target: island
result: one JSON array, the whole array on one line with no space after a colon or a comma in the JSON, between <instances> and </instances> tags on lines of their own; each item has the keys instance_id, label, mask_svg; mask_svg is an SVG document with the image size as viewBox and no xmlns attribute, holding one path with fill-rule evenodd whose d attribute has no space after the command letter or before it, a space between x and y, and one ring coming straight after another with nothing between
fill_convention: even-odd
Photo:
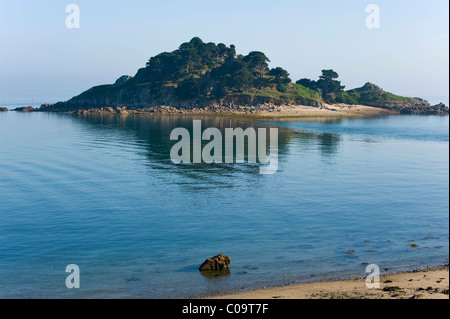
<instances>
[{"instance_id":1,"label":"island","mask_svg":"<svg viewBox=\"0 0 450 319\"><path fill-rule=\"evenodd\" d=\"M246 55L237 54L235 45L204 43L198 36L188 42L181 44L178 49L172 52L165 52L150 58L145 67L138 70L135 76L122 75L113 83L93 87L68 101L42 105L37 111L74 112L82 113L97 112L110 112L122 115L137 113L187 113L191 112L210 113L246 113L306 115L316 116L320 115L331 116L335 114L353 115L364 114L420 114L441 115L448 114L449 110L447 106L441 103L433 106L423 99L399 96L385 91L375 84L367 83L360 88L348 90L338 81L339 75L333 70L323 70L318 80L303 79L293 82L288 71L280 67L269 68L269 59L263 52L253 51Z\"/></svg>"}]
</instances>

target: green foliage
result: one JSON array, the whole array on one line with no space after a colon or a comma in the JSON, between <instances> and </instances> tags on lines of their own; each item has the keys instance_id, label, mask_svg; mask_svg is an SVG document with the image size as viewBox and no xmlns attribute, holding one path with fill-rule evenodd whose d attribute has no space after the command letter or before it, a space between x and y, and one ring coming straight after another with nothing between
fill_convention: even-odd
<instances>
[{"instance_id":1,"label":"green foliage","mask_svg":"<svg viewBox=\"0 0 450 319\"><path fill-rule=\"evenodd\" d=\"M284 93L287 92L287 88L286 84L280 83L278 83L276 87L276 89L280 92Z\"/></svg>"},{"instance_id":2,"label":"green foliage","mask_svg":"<svg viewBox=\"0 0 450 319\"><path fill-rule=\"evenodd\" d=\"M247 63L248 68L252 71L260 78L262 78L264 74L269 72L268 65L269 60L264 53L257 51L253 51L243 58L243 62Z\"/></svg>"},{"instance_id":3,"label":"green foliage","mask_svg":"<svg viewBox=\"0 0 450 319\"><path fill-rule=\"evenodd\" d=\"M192 77L187 79L186 79L179 83L175 91L177 97L183 100L195 99L203 96L207 93L207 89L206 84L203 80L199 78Z\"/></svg>"},{"instance_id":4,"label":"green foliage","mask_svg":"<svg viewBox=\"0 0 450 319\"><path fill-rule=\"evenodd\" d=\"M380 107L391 106L413 105L422 103L416 99L395 95L391 93L387 92L383 90L379 87L371 83L366 83L363 87L351 90L344 92L343 97L343 103L352 104L356 104L356 103L351 103L357 101L357 104L369 105Z\"/></svg>"},{"instance_id":5,"label":"green foliage","mask_svg":"<svg viewBox=\"0 0 450 319\"><path fill-rule=\"evenodd\" d=\"M293 84L294 87L298 95L303 97L306 98L312 99L317 101L321 101L322 100L320 95L317 91L313 90L310 89L300 84Z\"/></svg>"},{"instance_id":6,"label":"green foliage","mask_svg":"<svg viewBox=\"0 0 450 319\"><path fill-rule=\"evenodd\" d=\"M341 82L336 80L339 76L338 73L333 70L322 70L322 75L320 76L318 81L313 81L309 79L302 79L296 82L298 84L310 89L315 90L320 93L324 100L330 103L334 103L337 96L341 95L345 87L341 85Z\"/></svg>"},{"instance_id":7,"label":"green foliage","mask_svg":"<svg viewBox=\"0 0 450 319\"><path fill-rule=\"evenodd\" d=\"M252 82L256 79L251 72L248 67L246 63L241 60L243 59L236 59L238 60L229 61L220 67L212 70L210 76L213 81L216 82L216 86L222 87L226 90L235 91L243 90L252 86Z\"/></svg>"},{"instance_id":8,"label":"green foliage","mask_svg":"<svg viewBox=\"0 0 450 319\"><path fill-rule=\"evenodd\" d=\"M344 91L337 94L336 94L335 98L335 102L340 103L351 105L355 105L359 104L359 98L360 98L359 94L355 93L351 93Z\"/></svg>"},{"instance_id":9,"label":"green foliage","mask_svg":"<svg viewBox=\"0 0 450 319\"><path fill-rule=\"evenodd\" d=\"M237 56L234 44L228 47L224 44L204 43L200 38L196 37L189 42L181 44L178 49L172 52L165 52L149 59L145 68L139 70L135 77L131 80L131 84L136 83L148 83L152 93L168 83L172 83L177 87L175 91L177 98L184 100L194 99L198 97L221 98L232 92L242 92L250 88L261 89L273 84L265 76L270 72L268 66L269 59L262 52L254 51L245 56ZM279 81L286 82L281 73Z\"/></svg>"},{"instance_id":10,"label":"green foliage","mask_svg":"<svg viewBox=\"0 0 450 319\"><path fill-rule=\"evenodd\" d=\"M338 73L331 69L327 69L329 70L322 70L322 74L319 78L319 80L323 80L325 81L337 79L339 77Z\"/></svg>"},{"instance_id":11,"label":"green foliage","mask_svg":"<svg viewBox=\"0 0 450 319\"><path fill-rule=\"evenodd\" d=\"M339 77L337 73L335 71L331 70L322 70L322 74L317 82L317 86L321 91L324 98L330 95L335 95L341 93L345 87L346 86L342 86L340 81L334 80Z\"/></svg>"},{"instance_id":12,"label":"green foliage","mask_svg":"<svg viewBox=\"0 0 450 319\"><path fill-rule=\"evenodd\" d=\"M290 84L284 85L286 89L285 92L279 91L277 87L266 87L260 90L244 91L238 95L244 96L245 95L251 97L268 98L276 100L283 101L283 103L308 103L321 102L321 98L317 91L310 90L300 85L289 83ZM285 88L280 88L283 90Z\"/></svg>"},{"instance_id":13,"label":"green foliage","mask_svg":"<svg viewBox=\"0 0 450 319\"><path fill-rule=\"evenodd\" d=\"M309 89L317 91L318 90L317 86L317 82L309 79L304 78L297 81L296 84L298 84Z\"/></svg>"},{"instance_id":14,"label":"green foliage","mask_svg":"<svg viewBox=\"0 0 450 319\"><path fill-rule=\"evenodd\" d=\"M273 82L279 85L280 84L285 84L291 83L291 79L289 78L289 74L287 71L280 67L278 67L270 70L270 75L275 77L274 81Z\"/></svg>"},{"instance_id":15,"label":"green foliage","mask_svg":"<svg viewBox=\"0 0 450 319\"><path fill-rule=\"evenodd\" d=\"M311 101L321 102L320 94L301 85L292 84L287 71L280 67L269 69L268 64L270 60L263 52L253 51L245 56L236 54L236 49L233 44L228 47L224 44L205 43L200 38L196 37L190 41L182 44L175 50L171 52L164 52L149 59L145 67L138 70L137 74L126 82L92 88L76 98L93 98L102 96L118 103L120 99L136 100L144 88L152 96L157 99L163 94L173 94L179 101L200 100L217 100L233 95L244 95L249 94L252 98L257 97L278 99L289 103L299 101L299 103Z\"/></svg>"}]
</instances>

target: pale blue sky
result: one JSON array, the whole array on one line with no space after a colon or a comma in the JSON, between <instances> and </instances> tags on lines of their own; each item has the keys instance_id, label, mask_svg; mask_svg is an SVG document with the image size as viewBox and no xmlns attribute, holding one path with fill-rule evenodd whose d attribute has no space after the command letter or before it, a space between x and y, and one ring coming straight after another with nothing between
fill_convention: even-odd
<instances>
[{"instance_id":1,"label":"pale blue sky","mask_svg":"<svg viewBox=\"0 0 450 319\"><path fill-rule=\"evenodd\" d=\"M49 102L68 99L95 85L114 82L122 74L135 75L138 68L143 67L149 58L163 51L172 51L182 43L197 35L207 42L235 44L239 53L246 54L252 50L264 51L272 61L271 66L282 66L290 72L293 81L305 77L316 79L322 69L333 68L338 72L343 83L348 88L360 87L368 80L391 92L408 96L449 96L449 0L385 0L381 1L369 0L280 0L276 1L256 0L199 1L195 0L152 1L22 0L0 0L0 100L12 100ZM368 29L365 24L367 14L364 9L371 3L378 4L381 11L381 29ZM67 4L78 4L81 12L81 29L67 29L65 25Z\"/></svg>"}]
</instances>

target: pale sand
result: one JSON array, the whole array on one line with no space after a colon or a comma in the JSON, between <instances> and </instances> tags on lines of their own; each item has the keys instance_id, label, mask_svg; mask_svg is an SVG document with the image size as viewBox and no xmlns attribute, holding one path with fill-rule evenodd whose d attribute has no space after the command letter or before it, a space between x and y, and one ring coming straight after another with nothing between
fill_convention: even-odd
<instances>
[{"instance_id":1,"label":"pale sand","mask_svg":"<svg viewBox=\"0 0 450 319\"><path fill-rule=\"evenodd\" d=\"M359 105L352 106L343 104L337 104L335 105L325 105L321 107L315 107L299 105L293 106L284 106L278 107L278 109L274 111L257 111L251 114L253 115L265 117L353 117L370 116L394 114L398 114L398 112L381 108Z\"/></svg>"},{"instance_id":2,"label":"pale sand","mask_svg":"<svg viewBox=\"0 0 450 319\"><path fill-rule=\"evenodd\" d=\"M207 299L449 299L449 271L448 266L445 267L380 276L380 289L367 289L365 279L356 279L325 282L311 283L259 290L214 297Z\"/></svg>"},{"instance_id":3,"label":"pale sand","mask_svg":"<svg viewBox=\"0 0 450 319\"><path fill-rule=\"evenodd\" d=\"M185 114L192 114L196 115L200 114L205 115L230 115L238 117L259 118L276 118L280 119L285 118L322 118L345 117L369 117L382 115L399 114L398 112L390 110L362 105L349 105L341 104L331 105L325 104L320 107L305 106L303 105L279 106L273 107L273 109L268 109L264 107L260 108L250 108L242 111L236 110L223 109L219 111L201 110L196 109L185 112Z\"/></svg>"}]
</instances>

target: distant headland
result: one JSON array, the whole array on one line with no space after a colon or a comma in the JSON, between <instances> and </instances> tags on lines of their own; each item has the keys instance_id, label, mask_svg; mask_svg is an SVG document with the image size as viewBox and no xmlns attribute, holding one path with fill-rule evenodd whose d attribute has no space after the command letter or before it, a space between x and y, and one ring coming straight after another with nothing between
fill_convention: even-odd
<instances>
[{"instance_id":1,"label":"distant headland","mask_svg":"<svg viewBox=\"0 0 450 319\"><path fill-rule=\"evenodd\" d=\"M245 56L236 53L235 45L206 43L196 36L191 41L181 44L178 49L172 52L165 52L149 59L144 68L139 69L134 77L126 75L119 77L114 84L109 84L96 86L67 101L54 104L45 104L37 111L78 112L106 111L122 114L141 112L156 112L183 113L191 111L230 112L242 110L251 113L260 110L278 113L288 112L291 107L302 106L319 109L332 110L337 107L350 109L360 106L371 107L398 114L420 114L441 115L450 113L448 107L441 103L433 106L423 99L399 96L385 91L375 84L367 83L360 88L348 90L337 80L339 76L334 70L323 70L318 80L303 79L293 82L288 72L281 67L269 68L269 58L262 52L254 51ZM21 108L16 111L34 111L27 108Z\"/></svg>"}]
</instances>

